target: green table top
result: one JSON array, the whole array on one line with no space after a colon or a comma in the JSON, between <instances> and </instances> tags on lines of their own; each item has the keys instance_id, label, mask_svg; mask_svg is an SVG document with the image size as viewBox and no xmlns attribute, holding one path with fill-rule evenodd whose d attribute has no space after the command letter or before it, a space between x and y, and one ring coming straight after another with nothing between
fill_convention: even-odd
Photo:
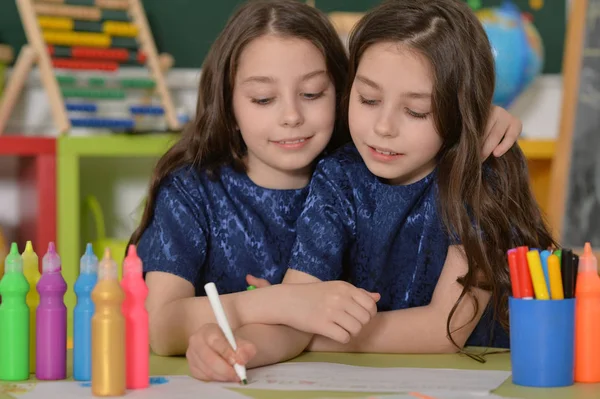
<instances>
[{"instance_id":1,"label":"green table top","mask_svg":"<svg viewBox=\"0 0 600 399\"><path fill-rule=\"evenodd\" d=\"M456 354L444 355L405 355L306 353L293 360L301 362L330 362L361 366L382 367L411 367L434 368L472 369L489 370L510 370L510 357L508 353L489 355L485 364L481 364L465 356ZM570 387L549 389L520 387L513 385L509 377L494 393L501 396L528 399L600 399L600 384L576 384ZM318 391L286 392L283 396L281 391L268 391L239 389L238 391L249 397L259 399L279 399L283 397L291 399L303 399L325 397L354 397L369 394L367 393L343 393ZM185 375L189 372L186 359L182 357L160 357L152 355L150 365L151 375ZM10 399L10 396L0 394L0 399ZM70 376L70 363L67 369ZM72 357L69 352L68 359Z\"/></svg>"}]
</instances>

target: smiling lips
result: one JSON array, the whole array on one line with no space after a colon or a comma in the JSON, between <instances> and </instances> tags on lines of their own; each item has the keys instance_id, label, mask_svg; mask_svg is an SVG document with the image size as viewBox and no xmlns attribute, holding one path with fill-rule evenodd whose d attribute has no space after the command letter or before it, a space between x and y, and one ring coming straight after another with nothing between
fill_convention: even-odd
<instances>
[{"instance_id":1,"label":"smiling lips","mask_svg":"<svg viewBox=\"0 0 600 399\"><path fill-rule=\"evenodd\" d=\"M376 160L385 161L391 161L397 159L404 154L398 153L397 153L389 149L381 147L375 147L368 145L370 152L372 155Z\"/></svg>"},{"instance_id":2,"label":"smiling lips","mask_svg":"<svg viewBox=\"0 0 600 399\"><path fill-rule=\"evenodd\" d=\"M298 149L304 147L312 137L313 136L309 137L299 137L278 141L271 141L271 143L275 144L280 147L286 149Z\"/></svg>"}]
</instances>

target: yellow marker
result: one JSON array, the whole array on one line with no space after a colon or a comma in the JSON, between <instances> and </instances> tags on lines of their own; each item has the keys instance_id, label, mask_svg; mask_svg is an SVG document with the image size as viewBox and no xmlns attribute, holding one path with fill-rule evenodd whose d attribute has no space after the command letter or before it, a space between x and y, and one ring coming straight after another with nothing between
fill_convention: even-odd
<instances>
[{"instance_id":1,"label":"yellow marker","mask_svg":"<svg viewBox=\"0 0 600 399\"><path fill-rule=\"evenodd\" d=\"M544 1L542 0L530 0L529 3L530 3L530 7L534 10L540 10L544 5Z\"/></svg>"},{"instance_id":2,"label":"yellow marker","mask_svg":"<svg viewBox=\"0 0 600 399\"><path fill-rule=\"evenodd\" d=\"M527 259L534 289L536 300L549 300L550 298L548 290L546 283L539 252L536 250L531 250L527 252Z\"/></svg>"},{"instance_id":3,"label":"yellow marker","mask_svg":"<svg viewBox=\"0 0 600 399\"><path fill-rule=\"evenodd\" d=\"M560 265L560 261L557 255L552 254L548 258L548 269L550 284L551 298L554 300L559 300L564 299L564 294L561 274Z\"/></svg>"},{"instance_id":4,"label":"yellow marker","mask_svg":"<svg viewBox=\"0 0 600 399\"><path fill-rule=\"evenodd\" d=\"M39 294L36 287L40 278L39 265L39 260L37 254L34 252L31 241L27 241L25 249L22 254L23 268L23 272L27 281L29 284L29 290L26 297L26 303L29 308L30 324L29 332L30 360L30 372L35 373L35 367L36 353L35 349L36 345L36 310L39 304L40 300Z\"/></svg>"}]
</instances>

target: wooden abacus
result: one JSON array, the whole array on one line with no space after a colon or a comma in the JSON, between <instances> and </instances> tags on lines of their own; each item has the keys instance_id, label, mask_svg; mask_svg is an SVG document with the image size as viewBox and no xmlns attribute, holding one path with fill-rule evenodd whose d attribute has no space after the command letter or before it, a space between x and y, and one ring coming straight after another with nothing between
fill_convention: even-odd
<instances>
[{"instance_id":1,"label":"wooden abacus","mask_svg":"<svg viewBox=\"0 0 600 399\"><path fill-rule=\"evenodd\" d=\"M7 65L12 62L13 58L13 52L12 47L4 44L0 44L0 96L2 95L4 84L4 72Z\"/></svg>"},{"instance_id":2,"label":"wooden abacus","mask_svg":"<svg viewBox=\"0 0 600 399\"><path fill-rule=\"evenodd\" d=\"M169 129L177 131L180 127L170 93L167 87L161 62L140 0L16 0L28 43L22 47L0 105L0 135L3 132L32 66L37 63L42 83L48 97L53 118L60 134L65 134L73 127L107 128L117 130L136 130L136 117L143 115L164 116ZM148 90L159 97L161 105L152 105L143 100L141 104L129 106L129 118L109 118L96 116L100 107L91 100L122 100L126 98L126 92L132 89ZM104 75L90 76L82 81L68 71L93 71L116 72L122 64L147 65L151 76L147 78L115 78L116 85ZM77 117L69 116L69 112L76 113ZM70 99L80 99L71 103ZM166 57L166 63L172 62ZM89 101L81 102L81 98Z\"/></svg>"}]
</instances>

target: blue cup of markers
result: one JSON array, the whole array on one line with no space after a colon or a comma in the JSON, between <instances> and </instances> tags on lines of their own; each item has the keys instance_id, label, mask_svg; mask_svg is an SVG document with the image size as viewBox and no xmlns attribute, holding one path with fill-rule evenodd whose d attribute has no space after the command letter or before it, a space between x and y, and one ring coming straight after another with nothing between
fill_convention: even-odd
<instances>
[{"instance_id":1,"label":"blue cup of markers","mask_svg":"<svg viewBox=\"0 0 600 399\"><path fill-rule=\"evenodd\" d=\"M512 379L514 384L523 386L536 387L561 387L573 385L574 381L574 337L575 315L575 299L553 300L535 300L517 299L509 297L510 346L511 352Z\"/></svg>"}]
</instances>

